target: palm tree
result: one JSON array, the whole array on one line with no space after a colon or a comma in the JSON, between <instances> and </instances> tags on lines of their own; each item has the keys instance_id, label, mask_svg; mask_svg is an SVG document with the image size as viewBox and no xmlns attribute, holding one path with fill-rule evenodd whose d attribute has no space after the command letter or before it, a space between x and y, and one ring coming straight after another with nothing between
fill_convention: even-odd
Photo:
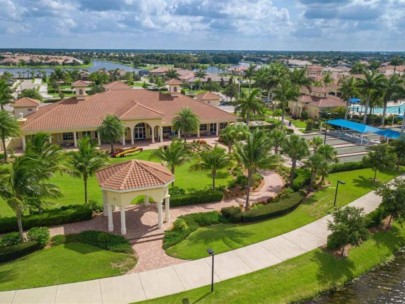
<instances>
[{"instance_id":1,"label":"palm tree","mask_svg":"<svg viewBox=\"0 0 405 304\"><path fill-rule=\"evenodd\" d=\"M300 68L302 69L297 68L289 72L289 77L291 81L292 84L297 86L300 87L305 87L309 90L312 83L312 81L311 79L307 77L307 69L305 68Z\"/></svg>"},{"instance_id":2,"label":"palm tree","mask_svg":"<svg viewBox=\"0 0 405 304\"><path fill-rule=\"evenodd\" d=\"M5 79L0 79L0 109L3 110L4 110L4 106L10 102L12 99L13 101L12 91L9 85Z\"/></svg>"},{"instance_id":3,"label":"palm tree","mask_svg":"<svg viewBox=\"0 0 405 304\"><path fill-rule=\"evenodd\" d=\"M320 171L325 167L327 167L327 164L325 159L322 154L318 153L314 153L316 154L311 155L305 163L305 165L311 172L311 176L309 184L308 192L312 191L315 184L318 173Z\"/></svg>"},{"instance_id":4,"label":"palm tree","mask_svg":"<svg viewBox=\"0 0 405 304\"><path fill-rule=\"evenodd\" d=\"M183 164L188 161L190 157L189 152L186 147L184 143L180 140L174 139L169 146L163 146L158 149L153 151L151 158L154 157L158 158L166 167L168 167L172 174L175 174L175 168ZM174 186L174 181L171 185Z\"/></svg>"},{"instance_id":5,"label":"palm tree","mask_svg":"<svg viewBox=\"0 0 405 304\"><path fill-rule=\"evenodd\" d=\"M398 56L395 56L390 59L390 65L394 66L394 70L393 72L395 76L397 66L398 66L402 65L404 61L402 57Z\"/></svg>"},{"instance_id":6,"label":"palm tree","mask_svg":"<svg viewBox=\"0 0 405 304\"><path fill-rule=\"evenodd\" d=\"M118 141L124 136L125 130L124 126L122 122L117 116L113 115L107 115L104 119L101 126L100 126L98 130L100 134L101 139L109 143L111 147L111 154L115 153L114 152L114 149L113 144Z\"/></svg>"},{"instance_id":7,"label":"palm tree","mask_svg":"<svg viewBox=\"0 0 405 304\"><path fill-rule=\"evenodd\" d=\"M206 75L206 74L205 70L201 69L200 69L196 72L195 73L195 77L197 78L198 82L199 89L201 90L202 79L204 79Z\"/></svg>"},{"instance_id":8,"label":"palm tree","mask_svg":"<svg viewBox=\"0 0 405 304\"><path fill-rule=\"evenodd\" d=\"M285 133L283 130L277 129L272 129L274 130L270 131L269 136L270 139L273 147L274 147L274 151L276 155L277 154L279 153L279 147L281 147L286 137Z\"/></svg>"},{"instance_id":9,"label":"palm tree","mask_svg":"<svg viewBox=\"0 0 405 304\"><path fill-rule=\"evenodd\" d=\"M240 142L235 147L235 151L234 151L236 158L240 164L247 172L248 183L246 201L245 206L248 210L250 206L249 198L250 200L250 190L252 186L254 173L256 173L258 169L263 169L272 167L276 162L277 158L269 153L271 146L270 142L266 135L263 131L255 130L249 134L245 142L244 143Z\"/></svg>"},{"instance_id":10,"label":"palm tree","mask_svg":"<svg viewBox=\"0 0 405 304\"><path fill-rule=\"evenodd\" d=\"M166 77L169 79L178 79L178 78L180 75L176 69L169 69L166 73Z\"/></svg>"},{"instance_id":11,"label":"palm tree","mask_svg":"<svg viewBox=\"0 0 405 304\"><path fill-rule=\"evenodd\" d=\"M363 74L365 71L366 70L364 64L360 63L361 62L356 62L352 67L350 71L351 74Z\"/></svg>"},{"instance_id":12,"label":"palm tree","mask_svg":"<svg viewBox=\"0 0 405 304\"><path fill-rule=\"evenodd\" d=\"M383 126L385 122L387 106L389 101L396 101L399 99L404 97L405 95L404 83L405 83L404 79L399 76L398 74L394 74L389 78L384 78L383 85L383 94L384 92L383 101L383 109L382 124Z\"/></svg>"},{"instance_id":13,"label":"palm tree","mask_svg":"<svg viewBox=\"0 0 405 304\"><path fill-rule=\"evenodd\" d=\"M376 91L379 92L381 91L383 87L384 77L383 75L375 71L365 71L364 74L364 79L360 79L359 82L359 87L361 92L364 97L365 101L365 111L363 119L363 123L366 124L367 120L367 117L371 99L372 99L373 95Z\"/></svg>"},{"instance_id":14,"label":"palm tree","mask_svg":"<svg viewBox=\"0 0 405 304\"><path fill-rule=\"evenodd\" d=\"M234 123L236 124L228 125L226 128L222 130L221 135L220 137L223 142L227 145L229 154L232 150L232 147L235 143L246 139L247 135L249 134L249 130L248 126L244 123Z\"/></svg>"},{"instance_id":15,"label":"palm tree","mask_svg":"<svg viewBox=\"0 0 405 304\"><path fill-rule=\"evenodd\" d=\"M196 131L199 127L200 122L198 117L190 108L186 107L183 107L176 115L173 119L172 122L173 127L175 131L179 132L179 131L183 134L184 138L184 142L186 142L187 135L192 132Z\"/></svg>"},{"instance_id":16,"label":"palm tree","mask_svg":"<svg viewBox=\"0 0 405 304\"><path fill-rule=\"evenodd\" d=\"M242 117L244 118L247 125L249 126L251 116L257 114L262 114L264 110L265 106L265 105L261 98L260 97L260 93L261 93L259 89L255 89L247 95L246 92L242 91L241 94L240 98L235 102L235 110L236 112L240 112Z\"/></svg>"},{"instance_id":17,"label":"palm tree","mask_svg":"<svg viewBox=\"0 0 405 304\"><path fill-rule=\"evenodd\" d=\"M84 187L84 202L87 206L88 200L88 178L94 175L96 171L102 168L106 163L106 155L97 149L96 143L92 141L89 137L84 137L78 141L78 151L70 152L68 162L70 168L69 172L73 177L78 178L82 178Z\"/></svg>"},{"instance_id":18,"label":"palm tree","mask_svg":"<svg viewBox=\"0 0 405 304\"><path fill-rule=\"evenodd\" d=\"M313 138L310 142L310 146L313 147L313 153L315 154L318 150L323 144L323 139L321 137L317 136L318 137L313 137Z\"/></svg>"},{"instance_id":19,"label":"palm tree","mask_svg":"<svg viewBox=\"0 0 405 304\"><path fill-rule=\"evenodd\" d=\"M338 162L337 153L333 146L329 145L325 144L327 145L323 145L318 148L317 153L321 155L324 159L324 163L322 167L320 169L320 173L322 178L320 182L322 184L324 181L329 172L329 164L332 162L336 163Z\"/></svg>"},{"instance_id":20,"label":"palm tree","mask_svg":"<svg viewBox=\"0 0 405 304\"><path fill-rule=\"evenodd\" d=\"M254 78L255 73L256 65L250 64L248 68L245 70L244 74L243 79L248 79L249 87L249 95L251 91L251 83L253 76Z\"/></svg>"},{"instance_id":21,"label":"palm tree","mask_svg":"<svg viewBox=\"0 0 405 304\"><path fill-rule=\"evenodd\" d=\"M305 157L309 155L309 149L307 141L302 137L295 134L291 134L291 135L287 137L283 144L283 152L288 155L291 159L292 164L291 166L290 179L290 183L291 185L295 176L295 172L297 164L297 161L301 160Z\"/></svg>"},{"instance_id":22,"label":"palm tree","mask_svg":"<svg viewBox=\"0 0 405 304\"><path fill-rule=\"evenodd\" d=\"M331 73L326 73L323 77L322 81L325 87L326 86L327 86L333 83L334 81L331 75Z\"/></svg>"},{"instance_id":23,"label":"palm tree","mask_svg":"<svg viewBox=\"0 0 405 304\"><path fill-rule=\"evenodd\" d=\"M278 62L274 62L267 68L262 68L258 70L255 76L255 81L258 86L262 89L267 91L267 95L268 101L273 100L272 95L273 90L287 77L288 71L285 66ZM272 106L275 106L274 102Z\"/></svg>"},{"instance_id":24,"label":"palm tree","mask_svg":"<svg viewBox=\"0 0 405 304\"><path fill-rule=\"evenodd\" d=\"M198 155L195 163L191 166L191 170L206 171L210 171L212 178L212 189L215 190L215 181L218 170L225 168L230 164L230 157L226 153L225 149L220 148L216 145L212 150L203 151Z\"/></svg>"},{"instance_id":25,"label":"palm tree","mask_svg":"<svg viewBox=\"0 0 405 304\"><path fill-rule=\"evenodd\" d=\"M8 159L8 155L5 142L7 138L12 137L18 136L20 133L20 128L18 123L14 117L9 113L4 110L0 110L0 136L2 143L4 156L4 160L6 163Z\"/></svg>"},{"instance_id":26,"label":"palm tree","mask_svg":"<svg viewBox=\"0 0 405 304\"><path fill-rule=\"evenodd\" d=\"M274 91L274 100L278 101L282 106L282 121L281 125L283 128L284 124L285 112L285 108L289 101L296 101L300 95L298 86L292 84L290 80L284 79Z\"/></svg>"},{"instance_id":27,"label":"palm tree","mask_svg":"<svg viewBox=\"0 0 405 304\"><path fill-rule=\"evenodd\" d=\"M339 83L340 83L339 92L341 93L341 97L345 102L346 100L346 107L345 118L346 120L349 112L350 99L359 96L359 92L358 83L355 77L351 76L352 77L345 77L341 79Z\"/></svg>"}]
</instances>

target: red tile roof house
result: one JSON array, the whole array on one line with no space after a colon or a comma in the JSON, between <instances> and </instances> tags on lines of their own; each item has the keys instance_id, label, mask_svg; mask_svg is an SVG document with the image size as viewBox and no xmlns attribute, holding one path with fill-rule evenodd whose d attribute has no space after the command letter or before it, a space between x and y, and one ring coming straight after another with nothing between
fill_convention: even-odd
<instances>
[{"instance_id":1,"label":"red tile roof house","mask_svg":"<svg viewBox=\"0 0 405 304\"><path fill-rule=\"evenodd\" d=\"M196 96L196 100L208 104L218 107L220 105L221 97L218 95L214 93L210 92L205 92L207 93L203 93Z\"/></svg>"},{"instance_id":2,"label":"red tile roof house","mask_svg":"<svg viewBox=\"0 0 405 304\"><path fill-rule=\"evenodd\" d=\"M116 82L105 85L106 92L88 96L85 89L87 82L77 81L74 85L76 92L76 96L61 101L56 103L41 107L34 113L20 119L22 134L20 147L25 148L27 137L39 132L50 133L52 142L65 146L77 146L77 140L85 136L89 136L101 144L100 136L97 131L105 117L109 114L116 115L124 124L126 131L122 141L123 145L129 144L134 145L137 140L148 140L153 143L173 136L172 120L181 109L187 107L191 109L200 118L200 128L192 136L209 135L214 135L218 136L221 129L225 128L228 124L236 121L236 116L209 105L203 103L181 94L164 94L143 89L133 89L121 82Z\"/></svg>"}]
</instances>

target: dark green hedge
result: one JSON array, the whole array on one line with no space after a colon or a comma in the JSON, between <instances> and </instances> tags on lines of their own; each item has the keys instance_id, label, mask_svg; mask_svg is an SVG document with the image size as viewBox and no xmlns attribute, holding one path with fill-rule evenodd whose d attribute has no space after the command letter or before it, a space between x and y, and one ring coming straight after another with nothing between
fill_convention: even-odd
<instances>
[{"instance_id":1,"label":"dark green hedge","mask_svg":"<svg viewBox=\"0 0 405 304\"><path fill-rule=\"evenodd\" d=\"M279 216L289 212L297 207L301 203L304 198L304 194L301 192L296 192L292 193L289 193L285 196L276 202L264 205L260 205L251 209L251 210L244 212L241 217L241 222L251 222L270 218Z\"/></svg>"},{"instance_id":2,"label":"dark green hedge","mask_svg":"<svg viewBox=\"0 0 405 304\"><path fill-rule=\"evenodd\" d=\"M29 254L37 250L41 249L41 247L38 243L33 241L28 241L30 242L21 243L16 245L0 248L0 263L1 263L13 260Z\"/></svg>"},{"instance_id":3,"label":"dark green hedge","mask_svg":"<svg viewBox=\"0 0 405 304\"><path fill-rule=\"evenodd\" d=\"M23 229L29 229L33 227L49 226L53 226L82 221L89 220L92 218L93 211L89 208L82 205L73 205L69 206L65 206L60 208L47 210L42 213L23 217ZM6 233L16 231L18 231L18 229L16 217L7 217L3 218L0 218L0 233Z\"/></svg>"},{"instance_id":4,"label":"dark green hedge","mask_svg":"<svg viewBox=\"0 0 405 304\"><path fill-rule=\"evenodd\" d=\"M197 191L192 193L188 193L183 195L175 195L171 196L170 203L171 207L183 206L190 205L206 203L215 202L221 201L223 197L223 192L218 190L200 190L202 191Z\"/></svg>"},{"instance_id":5,"label":"dark green hedge","mask_svg":"<svg viewBox=\"0 0 405 304\"><path fill-rule=\"evenodd\" d=\"M334 164L330 166L329 171L331 173L339 172L350 171L367 168L369 167L361 161L358 162L354 162L340 163Z\"/></svg>"},{"instance_id":6,"label":"dark green hedge","mask_svg":"<svg viewBox=\"0 0 405 304\"><path fill-rule=\"evenodd\" d=\"M293 191L298 191L309 185L311 178L311 173L309 170L305 169L297 169L296 172L296 177L295 177L291 186L291 189L295 190Z\"/></svg>"}]
</instances>

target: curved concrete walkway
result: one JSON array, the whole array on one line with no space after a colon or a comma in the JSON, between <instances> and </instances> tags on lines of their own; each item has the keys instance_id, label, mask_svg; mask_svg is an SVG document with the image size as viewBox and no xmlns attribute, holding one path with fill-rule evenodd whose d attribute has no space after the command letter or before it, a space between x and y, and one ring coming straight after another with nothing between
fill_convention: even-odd
<instances>
[{"instance_id":1,"label":"curved concrete walkway","mask_svg":"<svg viewBox=\"0 0 405 304\"><path fill-rule=\"evenodd\" d=\"M211 257L196 260L157 269L115 277L83 282L31 289L4 292L0 292L0 303L14 304L22 303L127 303L155 298L192 289L210 284L211 268ZM328 234L327 223L332 217L328 215L312 223L280 236L232 251L216 255L215 270L215 281L217 282L228 279L272 266L315 249L326 244ZM381 203L381 198L372 191L348 205L364 208L365 214L373 211Z\"/></svg>"}]
</instances>

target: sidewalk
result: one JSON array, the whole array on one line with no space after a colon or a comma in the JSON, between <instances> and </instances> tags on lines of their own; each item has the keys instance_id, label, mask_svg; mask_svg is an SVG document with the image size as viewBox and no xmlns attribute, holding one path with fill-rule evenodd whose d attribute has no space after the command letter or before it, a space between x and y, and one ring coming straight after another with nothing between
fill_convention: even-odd
<instances>
[{"instance_id":1,"label":"sidewalk","mask_svg":"<svg viewBox=\"0 0 405 304\"><path fill-rule=\"evenodd\" d=\"M211 257L187 262L158 269L115 277L76 283L24 290L0 292L0 304L36 303L127 303L155 298L192 289L210 284L211 274ZM315 249L326 244L328 234L327 223L332 217L328 215L314 222L290 232L271 239L235 250L220 254L215 256L215 281L217 282L228 279L272 266ZM374 193L370 192L348 205L364 208L365 214L373 211L381 203L381 198Z\"/></svg>"}]
</instances>

